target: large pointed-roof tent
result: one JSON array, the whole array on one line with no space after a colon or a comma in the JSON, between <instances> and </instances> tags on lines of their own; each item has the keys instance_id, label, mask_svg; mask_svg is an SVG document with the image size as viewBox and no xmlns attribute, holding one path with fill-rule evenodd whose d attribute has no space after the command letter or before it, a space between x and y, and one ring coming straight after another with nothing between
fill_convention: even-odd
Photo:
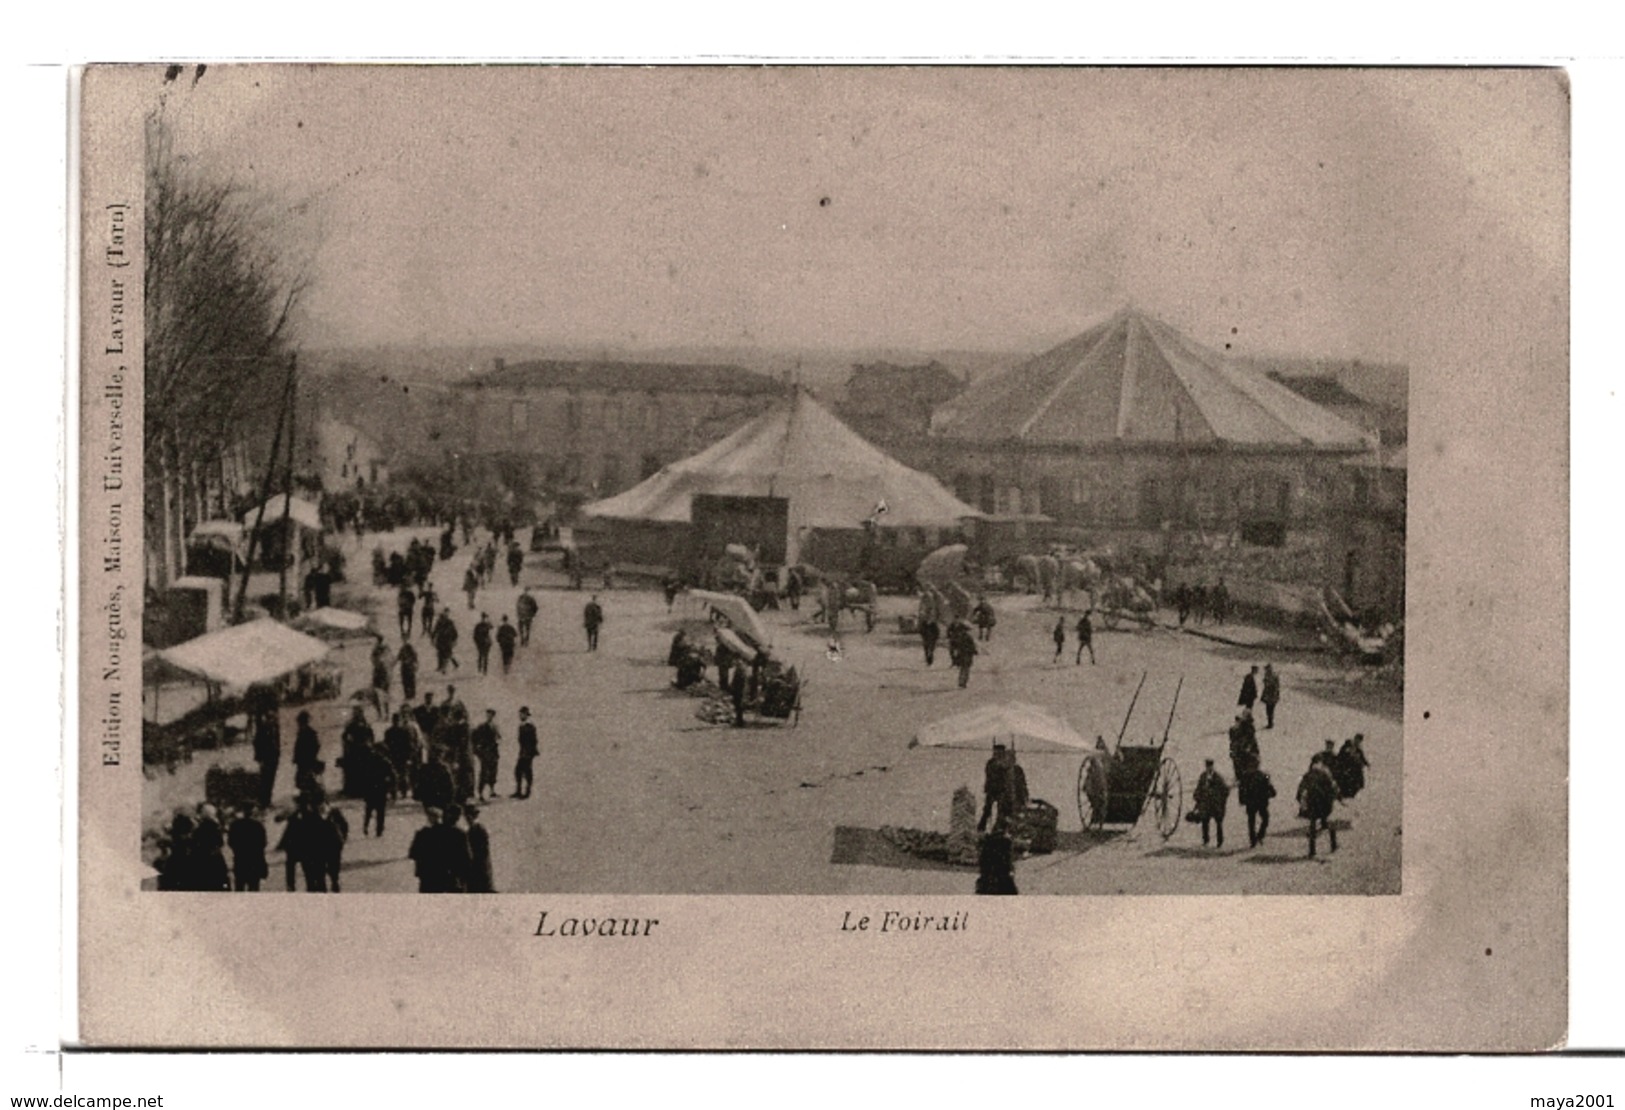
<instances>
[{"instance_id":1,"label":"large pointed-roof tent","mask_svg":"<svg viewBox=\"0 0 1625 1110\"><path fill-rule=\"evenodd\" d=\"M1166 522L1203 523L1219 528L1261 522L1276 528L1318 513L1316 468L1370 449L1361 430L1265 376L1234 364L1227 357L1148 314L1127 308L1054 348L975 386L935 413L932 430L940 472L952 473L962 495L979 488L984 511L1041 513L1068 524L1110 528L1157 528Z\"/></svg>"},{"instance_id":2,"label":"large pointed-roof tent","mask_svg":"<svg viewBox=\"0 0 1625 1110\"><path fill-rule=\"evenodd\" d=\"M959 500L933 477L907 467L861 438L799 388L790 397L707 449L668 466L628 491L584 507L586 514L630 528L612 528L612 543L626 547L639 530L666 529L668 554L676 542L692 547L697 504L779 504L782 518L784 561L814 563L825 569L858 572L857 562L869 547L933 547L979 511Z\"/></svg>"}]
</instances>

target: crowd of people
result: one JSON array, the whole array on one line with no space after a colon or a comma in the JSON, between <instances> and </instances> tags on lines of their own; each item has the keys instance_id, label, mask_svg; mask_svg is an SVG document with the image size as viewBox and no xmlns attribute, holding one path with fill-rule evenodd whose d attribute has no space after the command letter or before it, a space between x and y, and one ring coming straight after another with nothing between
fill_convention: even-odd
<instances>
[{"instance_id":1,"label":"crowd of people","mask_svg":"<svg viewBox=\"0 0 1625 1110\"><path fill-rule=\"evenodd\" d=\"M1224 819L1233 782L1237 797L1246 812L1250 847L1262 845L1270 825L1269 803L1279 792L1263 767L1253 708L1262 702L1267 714L1266 730L1274 728L1276 706L1280 699L1280 680L1272 665L1265 664L1262 679L1255 664L1243 678L1234 721L1227 733L1233 780L1226 780L1210 758L1196 784L1189 821L1201 825L1203 844L1224 847ZM1324 832L1331 852L1338 850L1336 827L1330 820L1335 806L1356 796L1364 787L1368 760L1364 750L1364 735L1357 733L1338 747L1334 740L1326 739L1322 750L1314 753L1298 784L1295 797L1300 818L1307 819L1308 857L1316 857L1319 837Z\"/></svg>"}]
</instances>

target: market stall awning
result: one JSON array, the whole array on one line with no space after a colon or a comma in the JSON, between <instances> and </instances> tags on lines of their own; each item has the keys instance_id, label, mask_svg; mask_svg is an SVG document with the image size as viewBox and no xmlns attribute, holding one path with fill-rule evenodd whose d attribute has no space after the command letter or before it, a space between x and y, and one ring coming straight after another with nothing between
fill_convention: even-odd
<instances>
[{"instance_id":1,"label":"market stall awning","mask_svg":"<svg viewBox=\"0 0 1625 1110\"><path fill-rule=\"evenodd\" d=\"M308 630L317 634L371 635L370 620L366 615L348 610L332 607L322 607L310 611L298 617L295 622L301 630Z\"/></svg>"},{"instance_id":2,"label":"market stall awning","mask_svg":"<svg viewBox=\"0 0 1625 1110\"><path fill-rule=\"evenodd\" d=\"M1064 751L1093 749L1094 743L1057 716L1039 707L1021 703L1005 703L979 707L924 726L910 742L910 747L934 747L988 751L994 742L1011 745L1019 751Z\"/></svg>"},{"instance_id":3,"label":"market stall awning","mask_svg":"<svg viewBox=\"0 0 1625 1110\"><path fill-rule=\"evenodd\" d=\"M223 687L237 689L273 681L326 657L331 649L322 641L294 630L274 620L266 618L208 633L158 653L159 659L169 667Z\"/></svg>"},{"instance_id":4,"label":"market stall awning","mask_svg":"<svg viewBox=\"0 0 1625 1110\"><path fill-rule=\"evenodd\" d=\"M319 508L315 503L298 497L288 498L284 495L276 495L265 503L263 522L268 525L281 520L286 516L302 527L312 531L321 531L322 527ZM243 515L244 523L251 528L258 517L259 509L251 509Z\"/></svg>"}]
</instances>

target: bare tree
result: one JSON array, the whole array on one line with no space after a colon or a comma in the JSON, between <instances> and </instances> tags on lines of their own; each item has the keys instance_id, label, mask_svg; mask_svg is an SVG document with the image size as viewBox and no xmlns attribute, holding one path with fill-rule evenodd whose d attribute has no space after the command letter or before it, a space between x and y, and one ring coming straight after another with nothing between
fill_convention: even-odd
<instances>
[{"instance_id":1,"label":"bare tree","mask_svg":"<svg viewBox=\"0 0 1625 1110\"><path fill-rule=\"evenodd\" d=\"M308 283L302 273L289 274L276 248L275 228L263 205L235 182L215 176L175 152L170 131L158 112L147 121L145 223L145 508L149 582L162 587L180 574L187 528L208 513L230 510L229 473L246 459L256 466L264 463L248 454L275 426L290 347L292 316Z\"/></svg>"}]
</instances>

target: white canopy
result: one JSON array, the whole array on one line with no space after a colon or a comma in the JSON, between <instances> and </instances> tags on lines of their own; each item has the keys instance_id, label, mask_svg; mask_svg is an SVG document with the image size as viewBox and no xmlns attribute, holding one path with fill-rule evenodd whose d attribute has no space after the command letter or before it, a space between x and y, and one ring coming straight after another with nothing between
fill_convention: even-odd
<instances>
[{"instance_id":1,"label":"white canopy","mask_svg":"<svg viewBox=\"0 0 1625 1110\"><path fill-rule=\"evenodd\" d=\"M238 689L275 680L326 657L331 647L322 641L294 630L270 618L266 618L208 633L158 653L158 657L168 666L227 688Z\"/></svg>"},{"instance_id":2,"label":"white canopy","mask_svg":"<svg viewBox=\"0 0 1625 1110\"><path fill-rule=\"evenodd\" d=\"M910 747L923 746L988 751L995 741L1027 752L1092 750L1095 744L1058 717L1039 707L1021 703L1006 703L982 706L924 726L910 742Z\"/></svg>"}]
</instances>

